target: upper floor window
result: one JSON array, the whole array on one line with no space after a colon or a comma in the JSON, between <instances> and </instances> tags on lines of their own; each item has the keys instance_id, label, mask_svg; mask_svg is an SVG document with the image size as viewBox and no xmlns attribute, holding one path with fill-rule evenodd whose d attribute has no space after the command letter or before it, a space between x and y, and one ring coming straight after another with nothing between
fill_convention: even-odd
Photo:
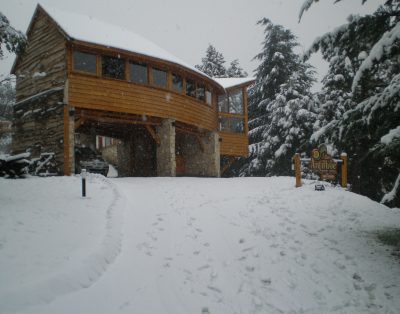
<instances>
[{"instance_id":1,"label":"upper floor window","mask_svg":"<svg viewBox=\"0 0 400 314\"><path fill-rule=\"evenodd\" d=\"M121 58L112 57L108 56L102 56L102 76L105 77L123 80L125 77L125 60Z\"/></svg>"},{"instance_id":2,"label":"upper floor window","mask_svg":"<svg viewBox=\"0 0 400 314\"><path fill-rule=\"evenodd\" d=\"M196 96L197 94L197 99L199 99L199 100L204 102L205 100L205 86L201 84L197 84L197 91Z\"/></svg>"},{"instance_id":3,"label":"upper floor window","mask_svg":"<svg viewBox=\"0 0 400 314\"><path fill-rule=\"evenodd\" d=\"M196 89L195 82L193 80L187 79L186 80L186 94L187 96L196 97Z\"/></svg>"},{"instance_id":4,"label":"upper floor window","mask_svg":"<svg viewBox=\"0 0 400 314\"><path fill-rule=\"evenodd\" d=\"M148 78L147 65L143 63L133 62L132 61L129 63L130 77L130 81L136 83L143 84L147 84L148 82Z\"/></svg>"},{"instance_id":5,"label":"upper floor window","mask_svg":"<svg viewBox=\"0 0 400 314\"><path fill-rule=\"evenodd\" d=\"M89 73L96 74L97 70L97 64L96 60L97 58L95 54L92 54L78 51L74 51L73 54L73 66L74 70L85 72Z\"/></svg>"},{"instance_id":6,"label":"upper floor window","mask_svg":"<svg viewBox=\"0 0 400 314\"><path fill-rule=\"evenodd\" d=\"M182 77L176 74L172 74L172 89L177 92L181 93L183 89L183 81Z\"/></svg>"},{"instance_id":7,"label":"upper floor window","mask_svg":"<svg viewBox=\"0 0 400 314\"><path fill-rule=\"evenodd\" d=\"M241 89L231 92L229 92L229 113L242 114L243 114L243 93Z\"/></svg>"},{"instance_id":8,"label":"upper floor window","mask_svg":"<svg viewBox=\"0 0 400 314\"><path fill-rule=\"evenodd\" d=\"M219 112L229 113L228 99L226 95L219 95L218 98L218 104Z\"/></svg>"},{"instance_id":9,"label":"upper floor window","mask_svg":"<svg viewBox=\"0 0 400 314\"><path fill-rule=\"evenodd\" d=\"M154 68L152 68L152 77L153 85L166 88L167 86L167 72L165 71Z\"/></svg>"},{"instance_id":10,"label":"upper floor window","mask_svg":"<svg viewBox=\"0 0 400 314\"><path fill-rule=\"evenodd\" d=\"M210 90L207 88L205 96L206 98L206 102L208 105L212 105L212 94L211 90Z\"/></svg>"},{"instance_id":11,"label":"upper floor window","mask_svg":"<svg viewBox=\"0 0 400 314\"><path fill-rule=\"evenodd\" d=\"M243 93L241 89L239 90L229 92L227 95L219 95L218 98L218 102L219 112L237 114L243 114Z\"/></svg>"}]
</instances>

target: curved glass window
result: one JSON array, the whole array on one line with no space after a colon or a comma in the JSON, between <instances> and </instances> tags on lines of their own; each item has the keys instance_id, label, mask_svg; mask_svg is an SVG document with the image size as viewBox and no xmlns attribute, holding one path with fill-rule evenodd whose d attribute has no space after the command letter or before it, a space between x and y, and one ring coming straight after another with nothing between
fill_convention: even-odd
<instances>
[{"instance_id":1,"label":"curved glass window","mask_svg":"<svg viewBox=\"0 0 400 314\"><path fill-rule=\"evenodd\" d=\"M154 86L166 88L167 86L167 72L165 71L154 68L152 68L152 82Z\"/></svg>"},{"instance_id":2,"label":"curved glass window","mask_svg":"<svg viewBox=\"0 0 400 314\"><path fill-rule=\"evenodd\" d=\"M147 84L148 82L148 78L147 65L143 63L133 62L132 61L129 63L130 71L130 81L136 83L143 84Z\"/></svg>"}]
</instances>

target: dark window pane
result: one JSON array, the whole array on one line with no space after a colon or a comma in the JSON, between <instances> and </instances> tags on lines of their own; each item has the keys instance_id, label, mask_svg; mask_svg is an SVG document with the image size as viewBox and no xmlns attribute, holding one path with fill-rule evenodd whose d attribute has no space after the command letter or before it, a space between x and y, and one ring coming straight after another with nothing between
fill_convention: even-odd
<instances>
[{"instance_id":1,"label":"dark window pane","mask_svg":"<svg viewBox=\"0 0 400 314\"><path fill-rule=\"evenodd\" d=\"M102 56L102 75L105 77L113 78L117 79L121 79L121 80L125 78L125 61L124 59L106 56Z\"/></svg>"},{"instance_id":2,"label":"dark window pane","mask_svg":"<svg viewBox=\"0 0 400 314\"><path fill-rule=\"evenodd\" d=\"M148 77L147 66L146 64L140 63L130 62L130 81L133 82L143 84L147 84L148 82Z\"/></svg>"},{"instance_id":3,"label":"dark window pane","mask_svg":"<svg viewBox=\"0 0 400 314\"><path fill-rule=\"evenodd\" d=\"M196 93L195 82L191 80L188 80L187 78L186 83L186 95L193 97L196 97Z\"/></svg>"},{"instance_id":4,"label":"dark window pane","mask_svg":"<svg viewBox=\"0 0 400 314\"><path fill-rule=\"evenodd\" d=\"M167 72L153 68L152 70L153 80L153 85L166 88L167 86Z\"/></svg>"},{"instance_id":5,"label":"dark window pane","mask_svg":"<svg viewBox=\"0 0 400 314\"><path fill-rule=\"evenodd\" d=\"M239 133L244 133L244 120L240 118L230 118L230 129L232 132Z\"/></svg>"},{"instance_id":6,"label":"dark window pane","mask_svg":"<svg viewBox=\"0 0 400 314\"><path fill-rule=\"evenodd\" d=\"M91 73L96 74L97 70L96 69L96 55L77 51L73 51L74 70L76 70Z\"/></svg>"},{"instance_id":7,"label":"dark window pane","mask_svg":"<svg viewBox=\"0 0 400 314\"><path fill-rule=\"evenodd\" d=\"M236 90L238 91L230 92L229 95L229 113L233 113L242 114L243 112L243 97L242 90Z\"/></svg>"},{"instance_id":8,"label":"dark window pane","mask_svg":"<svg viewBox=\"0 0 400 314\"><path fill-rule=\"evenodd\" d=\"M211 91L207 89L206 92L206 103L210 105L212 105L212 93Z\"/></svg>"},{"instance_id":9,"label":"dark window pane","mask_svg":"<svg viewBox=\"0 0 400 314\"><path fill-rule=\"evenodd\" d=\"M183 86L183 81L182 77L176 74L173 74L172 77L172 86L173 90L178 92L182 92Z\"/></svg>"},{"instance_id":10,"label":"dark window pane","mask_svg":"<svg viewBox=\"0 0 400 314\"><path fill-rule=\"evenodd\" d=\"M228 106L228 100L226 96L227 95L219 95L218 98L218 104L219 112L225 112L227 113L229 111Z\"/></svg>"},{"instance_id":11,"label":"dark window pane","mask_svg":"<svg viewBox=\"0 0 400 314\"><path fill-rule=\"evenodd\" d=\"M198 84L197 87L197 99L199 99L201 101L205 101L205 86L200 84Z\"/></svg>"}]
</instances>

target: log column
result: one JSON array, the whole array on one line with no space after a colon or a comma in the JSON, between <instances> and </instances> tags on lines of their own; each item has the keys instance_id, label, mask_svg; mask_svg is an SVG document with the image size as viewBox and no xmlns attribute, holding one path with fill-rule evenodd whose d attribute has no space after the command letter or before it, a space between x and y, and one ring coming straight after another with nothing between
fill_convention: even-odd
<instances>
[{"instance_id":1,"label":"log column","mask_svg":"<svg viewBox=\"0 0 400 314\"><path fill-rule=\"evenodd\" d=\"M168 176L172 177L176 176L176 170L175 147L175 128L173 119L165 119L157 129L157 133L160 140L160 144L157 148L157 172L158 176Z\"/></svg>"},{"instance_id":2,"label":"log column","mask_svg":"<svg viewBox=\"0 0 400 314\"><path fill-rule=\"evenodd\" d=\"M74 152L75 146L74 140L75 124L75 111L73 107L65 104L64 109L64 166L64 175L70 176L70 175L75 173L75 150Z\"/></svg>"}]
</instances>

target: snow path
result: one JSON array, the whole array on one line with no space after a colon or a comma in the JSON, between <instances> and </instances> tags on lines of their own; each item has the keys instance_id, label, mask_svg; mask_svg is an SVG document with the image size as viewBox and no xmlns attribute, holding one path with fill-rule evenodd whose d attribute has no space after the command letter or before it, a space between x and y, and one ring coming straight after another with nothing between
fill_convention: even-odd
<instances>
[{"instance_id":1,"label":"snow path","mask_svg":"<svg viewBox=\"0 0 400 314\"><path fill-rule=\"evenodd\" d=\"M88 288L60 297L49 303L33 306L18 313L165 313L182 314L207 312L211 314L220 313L398 313L400 308L400 283L400 264L390 253L389 249L375 241L374 232L387 227L399 227L400 213L363 197L335 188L328 188L323 192L315 192L312 184L294 189L294 178L247 178L225 179L173 178L125 178L111 180L126 200L127 206L125 214L121 254L102 276Z\"/></svg>"},{"instance_id":2,"label":"snow path","mask_svg":"<svg viewBox=\"0 0 400 314\"><path fill-rule=\"evenodd\" d=\"M33 305L49 302L62 295L90 287L106 270L119 254L121 247L121 236L123 203L118 191L111 182L99 175L90 175L87 180L89 186L88 193L93 193L99 197L83 199L80 196L80 178L76 177L32 178L25 180L0 180L0 198L1 202L0 217L0 313L9 313Z\"/></svg>"}]
</instances>

